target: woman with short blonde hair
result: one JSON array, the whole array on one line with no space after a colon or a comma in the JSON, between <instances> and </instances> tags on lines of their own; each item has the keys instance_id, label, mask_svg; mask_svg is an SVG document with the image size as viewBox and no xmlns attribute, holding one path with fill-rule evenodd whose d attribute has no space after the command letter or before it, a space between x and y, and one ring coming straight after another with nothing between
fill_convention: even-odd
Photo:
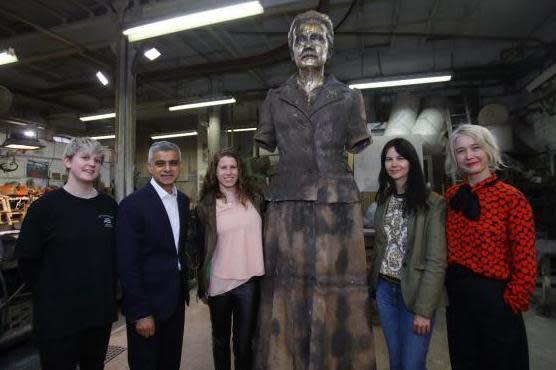
<instances>
[{"instance_id":1,"label":"woman with short blonde hair","mask_svg":"<svg viewBox=\"0 0 556 370\"><path fill-rule=\"evenodd\" d=\"M446 282L449 304L447 311L447 326L452 370L510 370L525 370L529 368L527 341L522 315L528 308L531 294L534 290L536 279L535 233L533 215L529 202L519 190L499 179L494 171L503 166L500 150L493 135L484 126L462 125L451 135L447 149L447 170L463 175L463 183L452 186L446 193L448 207L446 228L448 259Z\"/></svg>"}]
</instances>

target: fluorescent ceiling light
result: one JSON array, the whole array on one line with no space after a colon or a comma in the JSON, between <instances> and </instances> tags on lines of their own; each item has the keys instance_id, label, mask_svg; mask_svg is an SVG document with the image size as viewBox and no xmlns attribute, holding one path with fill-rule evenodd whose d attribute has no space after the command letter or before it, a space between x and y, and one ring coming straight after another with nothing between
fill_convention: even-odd
<instances>
[{"instance_id":1,"label":"fluorescent ceiling light","mask_svg":"<svg viewBox=\"0 0 556 370\"><path fill-rule=\"evenodd\" d=\"M158 58L161 54L156 48L152 48L144 52L144 56L150 60L152 61Z\"/></svg>"},{"instance_id":2,"label":"fluorescent ceiling light","mask_svg":"<svg viewBox=\"0 0 556 370\"><path fill-rule=\"evenodd\" d=\"M100 136L92 136L89 138L96 140L100 140L115 139L115 135L102 135Z\"/></svg>"},{"instance_id":3,"label":"fluorescent ceiling light","mask_svg":"<svg viewBox=\"0 0 556 370\"><path fill-rule=\"evenodd\" d=\"M452 77L451 74L445 74L441 75L419 76L410 76L393 78L377 80L369 80L365 81L355 82L349 85L350 88L355 89L370 89L375 88L390 87L411 85L433 83L445 82L450 81Z\"/></svg>"},{"instance_id":4,"label":"fluorescent ceiling light","mask_svg":"<svg viewBox=\"0 0 556 370\"><path fill-rule=\"evenodd\" d=\"M18 61L18 59L13 49L9 48L10 49L0 52L0 65L13 63Z\"/></svg>"},{"instance_id":5,"label":"fluorescent ceiling light","mask_svg":"<svg viewBox=\"0 0 556 370\"><path fill-rule=\"evenodd\" d=\"M231 129L226 130L226 132L230 133L233 132L239 132L254 131L258 129L254 127L252 128L247 128Z\"/></svg>"},{"instance_id":6,"label":"fluorescent ceiling light","mask_svg":"<svg viewBox=\"0 0 556 370\"><path fill-rule=\"evenodd\" d=\"M161 139L172 138L181 137L194 136L198 135L197 131L190 131L188 132L171 133L167 134L159 134L153 135L152 134L151 139L157 140L155 139Z\"/></svg>"},{"instance_id":7,"label":"fluorescent ceiling light","mask_svg":"<svg viewBox=\"0 0 556 370\"><path fill-rule=\"evenodd\" d=\"M2 147L13 149L28 150L34 150L39 149L42 147L37 145L32 145L18 144L12 143L14 144L6 144Z\"/></svg>"},{"instance_id":8,"label":"fluorescent ceiling light","mask_svg":"<svg viewBox=\"0 0 556 370\"><path fill-rule=\"evenodd\" d=\"M84 122L98 120L110 118L115 118L116 114L117 113L108 113L104 114L100 114L96 115L84 116L80 117L79 119Z\"/></svg>"},{"instance_id":9,"label":"fluorescent ceiling light","mask_svg":"<svg viewBox=\"0 0 556 370\"><path fill-rule=\"evenodd\" d=\"M220 105L228 104L232 104L236 102L235 98L231 97L233 98L229 98L209 101L203 101L174 106L167 108L171 111L199 108L204 107Z\"/></svg>"},{"instance_id":10,"label":"fluorescent ceiling light","mask_svg":"<svg viewBox=\"0 0 556 370\"><path fill-rule=\"evenodd\" d=\"M11 149L30 150L35 150L41 148L45 146L36 138L12 137L8 137L2 145L2 147Z\"/></svg>"},{"instance_id":11,"label":"fluorescent ceiling light","mask_svg":"<svg viewBox=\"0 0 556 370\"><path fill-rule=\"evenodd\" d=\"M264 13L264 9L259 1L249 1L242 3L194 13L142 25L124 30L123 34L127 36L130 42L137 41L162 35L200 27Z\"/></svg>"},{"instance_id":12,"label":"fluorescent ceiling light","mask_svg":"<svg viewBox=\"0 0 556 370\"><path fill-rule=\"evenodd\" d=\"M105 86L108 85L109 82L106 76L100 71L99 70L96 74L97 79L101 82L101 84Z\"/></svg>"},{"instance_id":13,"label":"fluorescent ceiling light","mask_svg":"<svg viewBox=\"0 0 556 370\"><path fill-rule=\"evenodd\" d=\"M57 136L53 136L54 143L55 142L62 143L69 143L71 141L71 137L61 136L55 135Z\"/></svg>"}]
</instances>

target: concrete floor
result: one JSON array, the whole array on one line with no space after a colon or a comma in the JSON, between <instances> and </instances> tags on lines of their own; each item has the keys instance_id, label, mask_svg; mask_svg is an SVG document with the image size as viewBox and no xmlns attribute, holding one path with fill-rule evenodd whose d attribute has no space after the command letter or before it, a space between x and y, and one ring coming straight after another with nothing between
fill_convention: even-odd
<instances>
[{"instance_id":1,"label":"concrete floor","mask_svg":"<svg viewBox=\"0 0 556 370\"><path fill-rule=\"evenodd\" d=\"M193 301L186 311L186 319L181 370L213 370L211 349L210 328L210 320L207 306L201 302ZM556 341L556 318L545 318L537 315L533 308L524 315L529 343L531 370L556 370L556 351L554 350ZM428 370L451 370L447 345L445 319L444 310L440 310L437 315L428 357ZM388 370L388 356L383 334L377 320L374 320L375 347L377 354L377 370ZM127 347L126 339L125 326L121 325L115 325L110 342L111 346ZM106 364L105 370L129 370L127 363L127 351L125 351ZM556 311L556 297L553 297L551 304L554 313Z\"/></svg>"}]
</instances>

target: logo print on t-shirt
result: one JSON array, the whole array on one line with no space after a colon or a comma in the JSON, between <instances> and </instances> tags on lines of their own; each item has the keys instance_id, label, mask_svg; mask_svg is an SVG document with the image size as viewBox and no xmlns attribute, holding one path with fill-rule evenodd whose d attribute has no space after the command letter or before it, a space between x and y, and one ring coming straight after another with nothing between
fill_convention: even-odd
<instances>
[{"instance_id":1,"label":"logo print on t-shirt","mask_svg":"<svg viewBox=\"0 0 556 370\"><path fill-rule=\"evenodd\" d=\"M114 216L102 214L98 216L101 220L102 221L102 225L106 228L113 228L114 226Z\"/></svg>"}]
</instances>

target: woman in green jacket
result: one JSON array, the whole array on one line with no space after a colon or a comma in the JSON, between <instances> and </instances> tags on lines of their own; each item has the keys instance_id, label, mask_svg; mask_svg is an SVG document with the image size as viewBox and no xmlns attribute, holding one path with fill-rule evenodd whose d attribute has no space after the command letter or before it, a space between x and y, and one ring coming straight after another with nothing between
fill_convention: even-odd
<instances>
[{"instance_id":1,"label":"woman in green jacket","mask_svg":"<svg viewBox=\"0 0 556 370\"><path fill-rule=\"evenodd\" d=\"M428 190L416 150L406 139L396 138L386 143L381 156L381 170L379 176L378 206L375 216L376 235L375 254L370 276L371 284L376 293L376 301L380 319L388 347L391 370L426 370L426 358L432 330L435 310L442 300L446 265L445 218L445 202L441 196Z\"/></svg>"},{"instance_id":2,"label":"woman in green jacket","mask_svg":"<svg viewBox=\"0 0 556 370\"><path fill-rule=\"evenodd\" d=\"M233 344L235 369L250 370L252 365L252 337L258 306L258 290L257 277L264 275L264 267L262 245L262 223L260 209L262 202L261 198L246 178L241 160L234 151L224 150L214 155L207 171L201 192L201 197L197 212L197 243L202 261L202 268L198 275L198 295L209 305L212 328L213 357L216 370L231 370L230 337L233 328Z\"/></svg>"}]
</instances>

